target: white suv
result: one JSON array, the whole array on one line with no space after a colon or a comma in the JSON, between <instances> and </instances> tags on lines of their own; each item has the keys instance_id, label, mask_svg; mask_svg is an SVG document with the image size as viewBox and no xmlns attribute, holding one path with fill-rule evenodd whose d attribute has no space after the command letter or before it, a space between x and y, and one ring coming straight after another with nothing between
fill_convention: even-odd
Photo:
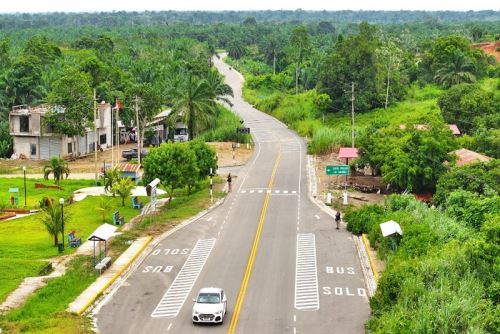
<instances>
[{"instance_id":1,"label":"white suv","mask_svg":"<svg viewBox=\"0 0 500 334\"><path fill-rule=\"evenodd\" d=\"M227 299L223 289L210 287L209 288L202 288L199 292L196 299L193 299L194 304L192 312L192 319L193 323L223 323L226 310Z\"/></svg>"}]
</instances>

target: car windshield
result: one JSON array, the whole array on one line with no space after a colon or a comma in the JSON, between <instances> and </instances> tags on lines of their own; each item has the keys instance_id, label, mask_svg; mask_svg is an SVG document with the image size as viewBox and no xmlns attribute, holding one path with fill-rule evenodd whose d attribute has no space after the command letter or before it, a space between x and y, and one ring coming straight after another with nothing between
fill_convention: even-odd
<instances>
[{"instance_id":1,"label":"car windshield","mask_svg":"<svg viewBox=\"0 0 500 334\"><path fill-rule=\"evenodd\" d=\"M218 293L200 293L198 296L197 303L215 304L220 303L220 297Z\"/></svg>"}]
</instances>

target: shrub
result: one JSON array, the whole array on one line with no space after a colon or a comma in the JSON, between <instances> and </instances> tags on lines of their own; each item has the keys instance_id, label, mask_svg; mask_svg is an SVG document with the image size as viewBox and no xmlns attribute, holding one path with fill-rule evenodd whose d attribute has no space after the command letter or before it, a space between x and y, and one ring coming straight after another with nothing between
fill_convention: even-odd
<instances>
[{"instance_id":1,"label":"shrub","mask_svg":"<svg viewBox=\"0 0 500 334\"><path fill-rule=\"evenodd\" d=\"M350 207L346 210L346 213L344 218L347 222L347 230L355 234L360 234L369 232L373 224L380 223L381 219L384 214L384 208L379 205L375 204L365 206L360 209L356 210Z\"/></svg>"},{"instance_id":2,"label":"shrub","mask_svg":"<svg viewBox=\"0 0 500 334\"><path fill-rule=\"evenodd\" d=\"M309 144L309 152L315 154L326 153L331 152L338 149L342 146L346 146L350 145L351 141L350 135L349 131L344 131L337 129L333 129L324 125L315 127L311 142Z\"/></svg>"}]
</instances>

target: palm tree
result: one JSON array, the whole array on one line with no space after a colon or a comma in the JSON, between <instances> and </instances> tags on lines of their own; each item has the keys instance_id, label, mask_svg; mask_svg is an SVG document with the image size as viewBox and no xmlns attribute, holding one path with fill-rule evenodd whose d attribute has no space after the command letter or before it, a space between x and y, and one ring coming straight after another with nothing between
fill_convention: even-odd
<instances>
[{"instance_id":1,"label":"palm tree","mask_svg":"<svg viewBox=\"0 0 500 334\"><path fill-rule=\"evenodd\" d=\"M206 80L212 92L213 98L231 105L231 103L228 98L228 96L234 97L232 88L228 85L224 83L222 78L217 72L210 70L208 73Z\"/></svg>"},{"instance_id":2,"label":"palm tree","mask_svg":"<svg viewBox=\"0 0 500 334\"><path fill-rule=\"evenodd\" d=\"M112 206L111 200L110 200L105 196L100 196L99 199L99 206L95 209L100 212L103 222L105 222L106 215L107 215Z\"/></svg>"},{"instance_id":3,"label":"palm tree","mask_svg":"<svg viewBox=\"0 0 500 334\"><path fill-rule=\"evenodd\" d=\"M56 157L52 157L50 161L47 165L45 165L43 169L44 177L46 179L48 179L48 176L52 173L56 184L59 184L59 180L62 179L64 174L65 174L67 179L70 172L68 165L68 164L64 159Z\"/></svg>"},{"instance_id":4,"label":"palm tree","mask_svg":"<svg viewBox=\"0 0 500 334\"><path fill-rule=\"evenodd\" d=\"M177 90L177 99L174 103L171 119L176 119L181 118L186 125L187 123L190 139L192 139L203 129L209 126L213 123L217 110L216 104L214 100L215 96L207 80L194 78L192 74L188 74L188 78Z\"/></svg>"},{"instance_id":5,"label":"palm tree","mask_svg":"<svg viewBox=\"0 0 500 334\"><path fill-rule=\"evenodd\" d=\"M465 56L462 52L458 51L453 53L450 63L446 64L442 67L436 71L436 75L434 76L434 80L439 83L445 87L450 87L457 84L464 83L468 83L475 82L476 78L473 73L474 69L474 65L469 58Z\"/></svg>"},{"instance_id":6,"label":"palm tree","mask_svg":"<svg viewBox=\"0 0 500 334\"><path fill-rule=\"evenodd\" d=\"M62 215L61 206L57 204L52 201L48 201L51 203L42 209L42 218L41 222L46 226L47 231L54 239L54 246L57 246L58 242L58 235L62 230ZM69 217L66 213L65 216L65 222L67 222Z\"/></svg>"},{"instance_id":7,"label":"palm tree","mask_svg":"<svg viewBox=\"0 0 500 334\"><path fill-rule=\"evenodd\" d=\"M125 199L130 195L132 190L135 186L129 178L122 178L112 186L112 191L120 196L122 200L122 206L125 206Z\"/></svg>"},{"instance_id":8,"label":"palm tree","mask_svg":"<svg viewBox=\"0 0 500 334\"><path fill-rule=\"evenodd\" d=\"M120 180L121 176L120 170L116 167L111 169L106 170L105 174L104 175L104 188L105 192L112 190L113 185ZM113 196L115 196L115 194L113 191Z\"/></svg>"}]
</instances>

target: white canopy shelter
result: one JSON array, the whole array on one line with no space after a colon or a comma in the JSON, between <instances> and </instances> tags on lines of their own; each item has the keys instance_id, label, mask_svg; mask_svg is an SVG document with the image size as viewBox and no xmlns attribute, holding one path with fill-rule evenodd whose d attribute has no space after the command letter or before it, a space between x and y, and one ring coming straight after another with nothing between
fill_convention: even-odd
<instances>
[{"instance_id":1,"label":"white canopy shelter","mask_svg":"<svg viewBox=\"0 0 500 334\"><path fill-rule=\"evenodd\" d=\"M106 223L100 226L89 236L87 240L93 241L93 250L94 250L93 254L94 266L95 266L97 262L96 249L96 242L100 243L99 244L99 254L98 252L99 261L104 257L106 257L107 245L107 240L114 236L117 229L118 228L114 226ZM101 249L101 242L104 242L104 255L102 254Z\"/></svg>"},{"instance_id":2,"label":"white canopy shelter","mask_svg":"<svg viewBox=\"0 0 500 334\"><path fill-rule=\"evenodd\" d=\"M402 230L400 226L397 222L391 220L381 224L380 225L383 237L392 236L390 235L398 234L402 236L403 234Z\"/></svg>"}]
</instances>

